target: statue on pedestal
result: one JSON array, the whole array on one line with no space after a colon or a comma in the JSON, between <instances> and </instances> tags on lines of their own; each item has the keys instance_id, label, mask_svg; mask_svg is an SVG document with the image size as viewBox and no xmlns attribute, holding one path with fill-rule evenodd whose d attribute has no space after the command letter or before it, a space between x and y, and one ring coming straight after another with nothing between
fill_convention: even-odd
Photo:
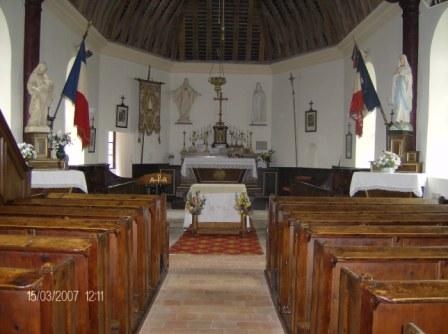
<instances>
[{"instance_id":1,"label":"statue on pedestal","mask_svg":"<svg viewBox=\"0 0 448 334\"><path fill-rule=\"evenodd\" d=\"M413 93L412 88L413 82L412 71L407 59L406 55L402 54L399 60L399 65L393 76L392 93L392 102L394 106L395 116L396 114L395 121L391 126L391 130L414 131L410 122L410 115L412 108Z\"/></svg>"},{"instance_id":2,"label":"statue on pedestal","mask_svg":"<svg viewBox=\"0 0 448 334\"><path fill-rule=\"evenodd\" d=\"M54 84L47 74L47 65L44 63L39 63L31 74L27 83L27 90L31 97L29 107L29 118L25 128L25 132L36 132L40 133L44 132L49 133L49 128L47 122L48 109L53 99Z\"/></svg>"},{"instance_id":3,"label":"statue on pedestal","mask_svg":"<svg viewBox=\"0 0 448 334\"><path fill-rule=\"evenodd\" d=\"M196 91L191 87L189 83L188 78L185 78L182 85L172 92L174 100L177 106L179 113L179 117L176 123L181 124L191 124L190 116L191 108L196 98L201 95L201 94Z\"/></svg>"}]
</instances>

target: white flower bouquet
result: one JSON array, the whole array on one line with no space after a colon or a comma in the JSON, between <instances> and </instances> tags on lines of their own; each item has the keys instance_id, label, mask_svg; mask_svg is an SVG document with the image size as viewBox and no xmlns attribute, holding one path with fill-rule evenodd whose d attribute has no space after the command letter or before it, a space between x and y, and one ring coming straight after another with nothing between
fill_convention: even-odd
<instances>
[{"instance_id":1,"label":"white flower bouquet","mask_svg":"<svg viewBox=\"0 0 448 334\"><path fill-rule=\"evenodd\" d=\"M205 197L200 194L200 191L197 191L193 194L192 192L188 192L186 199L186 208L189 212L190 214L195 215L200 215L205 205L206 200Z\"/></svg>"},{"instance_id":2,"label":"white flower bouquet","mask_svg":"<svg viewBox=\"0 0 448 334\"><path fill-rule=\"evenodd\" d=\"M23 158L27 161L34 159L36 159L37 155L36 151L33 145L23 142L24 143L19 143L18 146L19 149Z\"/></svg>"},{"instance_id":3,"label":"white flower bouquet","mask_svg":"<svg viewBox=\"0 0 448 334\"><path fill-rule=\"evenodd\" d=\"M234 208L241 214L248 214L248 213L251 209L251 203L249 198L245 192L241 192L243 193L236 193L235 196L235 204Z\"/></svg>"},{"instance_id":4,"label":"white flower bouquet","mask_svg":"<svg viewBox=\"0 0 448 334\"><path fill-rule=\"evenodd\" d=\"M401 161L400 157L396 154L392 152L388 151L383 151L383 152L378 159L377 159L372 163L373 165L376 169L391 168L395 169L399 167L401 163Z\"/></svg>"},{"instance_id":5,"label":"white flower bouquet","mask_svg":"<svg viewBox=\"0 0 448 334\"><path fill-rule=\"evenodd\" d=\"M63 133L60 131L56 132L58 133L53 133L49 134L48 138L50 146L53 148L57 150L61 147L63 147L72 143L70 133Z\"/></svg>"}]
</instances>

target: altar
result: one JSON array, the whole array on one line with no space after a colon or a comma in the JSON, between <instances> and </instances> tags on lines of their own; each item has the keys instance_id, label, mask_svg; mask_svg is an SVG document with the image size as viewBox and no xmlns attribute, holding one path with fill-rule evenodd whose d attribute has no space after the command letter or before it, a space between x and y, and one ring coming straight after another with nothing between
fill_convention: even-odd
<instances>
[{"instance_id":1,"label":"altar","mask_svg":"<svg viewBox=\"0 0 448 334\"><path fill-rule=\"evenodd\" d=\"M350 189L350 196L354 196L359 191L364 191L368 198L370 190L379 190L395 192L400 192L404 195L408 194L412 194L417 197L423 197L423 188L425 187L427 178L425 174L421 173L400 173L364 172L354 172L352 178Z\"/></svg>"},{"instance_id":2,"label":"altar","mask_svg":"<svg viewBox=\"0 0 448 334\"><path fill-rule=\"evenodd\" d=\"M190 188L190 193L195 193L198 191L204 196L206 200L204 208L198 218L198 223L201 227L201 231L226 232L240 232L241 221L241 217L239 213L235 208L235 198L236 194L245 193L247 194L246 186L243 184L193 184ZM186 228L190 227L192 220L192 215L185 209L184 223L182 227ZM250 218L246 216L246 231L250 226Z\"/></svg>"},{"instance_id":3,"label":"altar","mask_svg":"<svg viewBox=\"0 0 448 334\"><path fill-rule=\"evenodd\" d=\"M87 194L88 190L84 173L82 171L74 170L69 170L49 169L47 170L32 170L31 179L31 188L46 189L54 189L65 188L71 192L72 188L77 188L81 190Z\"/></svg>"},{"instance_id":4,"label":"altar","mask_svg":"<svg viewBox=\"0 0 448 334\"><path fill-rule=\"evenodd\" d=\"M241 183L246 172L250 173L252 178L257 178L257 170L255 158L231 158L224 156L214 156L210 155L208 156L185 157L182 164L181 171L181 176L188 176L188 172L192 170L198 183L229 183L227 184Z\"/></svg>"}]
</instances>

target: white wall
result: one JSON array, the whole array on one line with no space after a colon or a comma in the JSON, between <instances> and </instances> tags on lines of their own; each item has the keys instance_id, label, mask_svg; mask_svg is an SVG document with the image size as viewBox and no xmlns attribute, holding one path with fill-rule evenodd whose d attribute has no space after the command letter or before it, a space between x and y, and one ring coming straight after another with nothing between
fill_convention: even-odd
<instances>
[{"instance_id":1,"label":"white wall","mask_svg":"<svg viewBox=\"0 0 448 334\"><path fill-rule=\"evenodd\" d=\"M126 132L127 136L119 136L120 146L125 152L116 153L124 158L117 167L117 173L121 176L132 176L132 164L140 163L141 145L138 134L139 90L139 84L135 78L146 79L149 67L102 54L100 63L99 94L99 106L96 117L97 131L97 151L99 162L107 162L107 135L108 131ZM169 126L168 91L169 77L166 71L151 68L151 80L165 82L161 87L161 122L160 145L157 135L145 136L143 159L143 163L162 163L168 154ZM129 108L127 128L116 128L116 106L120 104L122 94L125 98L124 102Z\"/></svg>"},{"instance_id":2,"label":"white wall","mask_svg":"<svg viewBox=\"0 0 448 334\"><path fill-rule=\"evenodd\" d=\"M344 131L343 84L344 77L342 60L337 60L292 71L294 77L295 101L298 166L303 167L319 167L324 168L339 164L342 154L342 135ZM273 148L276 152L274 156L274 165L285 166L295 166L293 112L293 104L291 83L289 79L289 72L274 75L273 84L273 121L272 134ZM317 132L305 132L305 111L310 109L309 101L313 101L313 109L317 111Z\"/></svg>"},{"instance_id":3,"label":"white wall","mask_svg":"<svg viewBox=\"0 0 448 334\"><path fill-rule=\"evenodd\" d=\"M225 124L230 127L232 126L245 132L252 131L252 144L254 148L256 140L264 140L268 142L268 147L270 147L271 137L271 111L272 79L272 75L240 74L224 74L227 80L226 84L222 87L223 97L229 100L223 101L222 110L222 119ZM197 97L191 109L190 119L193 125L181 124L175 124L179 116L177 108L171 95L169 97L170 132L169 130L170 139L169 152L175 155L174 163L180 163L180 153L183 143L183 131L186 131L186 145L187 149L191 145L190 138L192 131L211 125L212 127L218 120L218 112L219 110L218 101L213 100L216 95L214 88L208 81L208 72L204 73L173 73L170 77L170 91L177 89L182 83L184 78L188 78L191 86L202 95ZM260 82L263 89L266 95L266 109L268 122L267 126L250 126L250 115L252 107L252 98L257 82ZM213 140L209 140L209 145L211 145ZM225 65L223 70L226 71Z\"/></svg>"}]
</instances>

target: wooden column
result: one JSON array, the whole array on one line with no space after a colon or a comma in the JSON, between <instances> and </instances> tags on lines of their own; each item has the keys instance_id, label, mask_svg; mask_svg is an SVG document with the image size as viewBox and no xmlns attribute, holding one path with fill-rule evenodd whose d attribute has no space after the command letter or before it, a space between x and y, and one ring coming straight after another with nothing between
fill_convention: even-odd
<instances>
[{"instance_id":1,"label":"wooden column","mask_svg":"<svg viewBox=\"0 0 448 334\"><path fill-rule=\"evenodd\" d=\"M40 38L41 16L42 2L45 0L25 0L25 13L24 50L23 73L23 128L25 128L29 115L28 108L29 110L29 105L30 97L27 90L27 82L30 75L39 62L40 56Z\"/></svg>"},{"instance_id":2,"label":"wooden column","mask_svg":"<svg viewBox=\"0 0 448 334\"><path fill-rule=\"evenodd\" d=\"M402 9L403 13L402 15L403 21L402 53L406 55L410 66L412 70L413 80L413 93L412 110L410 116L410 121L414 129L414 130L410 139L410 144L409 148L412 150L416 150L416 116L418 74L418 59L419 37L419 10L420 0L386 0L391 3L398 3Z\"/></svg>"},{"instance_id":3,"label":"wooden column","mask_svg":"<svg viewBox=\"0 0 448 334\"><path fill-rule=\"evenodd\" d=\"M410 119L412 125L414 129L413 134L410 139L411 140L410 145L411 150L416 150L416 130L417 132L416 123L417 103L418 65L419 35L419 8L420 0L400 0L399 3L403 11L403 39L402 52L406 55L412 70L413 80L413 92L412 109Z\"/></svg>"}]
</instances>

